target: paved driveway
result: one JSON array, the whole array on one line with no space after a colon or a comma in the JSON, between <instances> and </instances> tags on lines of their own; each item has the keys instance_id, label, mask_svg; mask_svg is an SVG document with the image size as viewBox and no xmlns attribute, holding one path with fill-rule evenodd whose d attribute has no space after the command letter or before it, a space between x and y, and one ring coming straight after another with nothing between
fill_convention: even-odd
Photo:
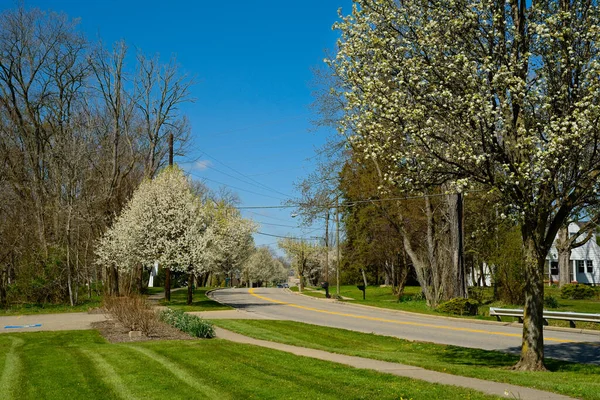
<instances>
[{"instance_id":1,"label":"paved driveway","mask_svg":"<svg viewBox=\"0 0 600 400\"><path fill-rule=\"evenodd\" d=\"M102 321L106 319L103 314L73 313L62 313L60 314L44 314L34 315L12 316L4 316L0 317L0 333L44 331L75 330L82 330L91 329L91 322Z\"/></svg>"}]
</instances>

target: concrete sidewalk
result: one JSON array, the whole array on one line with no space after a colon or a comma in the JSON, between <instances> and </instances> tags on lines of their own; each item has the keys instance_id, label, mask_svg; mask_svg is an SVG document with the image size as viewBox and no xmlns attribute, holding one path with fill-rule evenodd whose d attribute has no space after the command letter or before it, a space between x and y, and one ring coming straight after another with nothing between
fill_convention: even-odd
<instances>
[{"instance_id":1,"label":"concrete sidewalk","mask_svg":"<svg viewBox=\"0 0 600 400\"><path fill-rule=\"evenodd\" d=\"M223 339L239 343L249 344L282 351L302 356L339 363L361 369L369 369L384 373L421 380L433 383L458 386L473 389L488 394L509 398L533 400L564 400L572 398L562 395L513 385L454 375L428 370L418 367L389 362L344 355L313 349L299 347L247 337L221 328L215 328L217 337Z\"/></svg>"}]
</instances>

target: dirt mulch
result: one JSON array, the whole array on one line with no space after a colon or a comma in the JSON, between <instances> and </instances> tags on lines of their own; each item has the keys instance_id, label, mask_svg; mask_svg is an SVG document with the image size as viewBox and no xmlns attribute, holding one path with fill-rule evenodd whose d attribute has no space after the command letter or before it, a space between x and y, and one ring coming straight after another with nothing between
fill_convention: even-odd
<instances>
[{"instance_id":1,"label":"dirt mulch","mask_svg":"<svg viewBox=\"0 0 600 400\"><path fill-rule=\"evenodd\" d=\"M103 337L112 343L135 342L157 340L194 340L198 339L183 332L169 325L159 321L156 326L155 332L148 336L143 335L138 337L129 337L129 330L116 320L109 319L104 321L94 322L92 324L92 328L98 330Z\"/></svg>"}]
</instances>

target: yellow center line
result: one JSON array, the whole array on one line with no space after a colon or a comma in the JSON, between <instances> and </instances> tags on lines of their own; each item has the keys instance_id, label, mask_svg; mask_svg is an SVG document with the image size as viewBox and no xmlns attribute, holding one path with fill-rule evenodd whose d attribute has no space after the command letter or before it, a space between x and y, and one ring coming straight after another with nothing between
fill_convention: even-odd
<instances>
[{"instance_id":1,"label":"yellow center line","mask_svg":"<svg viewBox=\"0 0 600 400\"><path fill-rule=\"evenodd\" d=\"M400 325L406 325L431 328L474 333L480 333L493 335L522 338L521 334L499 332L467 328L453 327L433 324L394 320L382 318L358 315L354 314L331 311L304 306L277 300L257 294L255 292L255 288L253 288L248 291L254 297L270 302L300 309L327 314L380 322L390 323ZM545 341L549 341L561 343L571 343L574 341L555 338L547 337L546 336Z\"/></svg>"}]
</instances>

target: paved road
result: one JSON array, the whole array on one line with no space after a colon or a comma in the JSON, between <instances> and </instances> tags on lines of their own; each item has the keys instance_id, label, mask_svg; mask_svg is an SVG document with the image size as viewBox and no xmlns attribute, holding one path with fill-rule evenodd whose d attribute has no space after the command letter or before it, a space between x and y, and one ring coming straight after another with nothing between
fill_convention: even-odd
<instances>
[{"instance_id":1,"label":"paved road","mask_svg":"<svg viewBox=\"0 0 600 400\"><path fill-rule=\"evenodd\" d=\"M446 318L363 307L351 304L315 299L305 296L300 296L281 289L271 288L233 289L219 290L211 293L215 300L261 317L275 319L290 320L363 332L392 336L406 339L516 353L520 351L522 328L513 324L487 324L474 321ZM600 334L590 334L545 330L545 353L547 357L579 362L600 364Z\"/></svg>"}]
</instances>

